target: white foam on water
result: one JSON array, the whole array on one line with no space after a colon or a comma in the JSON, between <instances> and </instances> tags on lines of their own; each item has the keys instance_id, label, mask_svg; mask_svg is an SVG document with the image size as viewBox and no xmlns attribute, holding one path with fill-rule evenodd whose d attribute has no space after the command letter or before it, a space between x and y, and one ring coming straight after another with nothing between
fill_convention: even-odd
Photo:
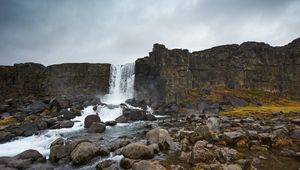
<instances>
[{"instance_id":1,"label":"white foam on water","mask_svg":"<svg viewBox=\"0 0 300 170\"><path fill-rule=\"evenodd\" d=\"M92 108L94 107L90 106L83 110L83 114L80 116L76 117L71 120L75 121L74 125L72 128L68 128L56 129L47 130L38 135L35 135L27 137L20 137L13 141L2 144L0 144L0 156L14 156L26 150L30 149L34 149L38 151L45 156L48 156L50 153L50 145L53 141L62 136L70 134L75 133L83 129L83 125L85 117L91 114L95 114L95 113Z\"/></svg>"},{"instance_id":2,"label":"white foam on water","mask_svg":"<svg viewBox=\"0 0 300 170\"><path fill-rule=\"evenodd\" d=\"M120 116L122 115L122 108L120 107L112 108L112 109L106 106L98 106L97 111L98 112L102 122L111 121L109 120L114 120Z\"/></svg>"}]
</instances>

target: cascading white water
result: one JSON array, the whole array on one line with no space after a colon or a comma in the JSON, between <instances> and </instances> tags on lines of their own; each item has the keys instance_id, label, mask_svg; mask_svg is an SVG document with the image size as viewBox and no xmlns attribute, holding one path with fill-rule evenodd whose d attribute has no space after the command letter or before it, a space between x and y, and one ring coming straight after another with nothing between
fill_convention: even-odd
<instances>
[{"instance_id":1,"label":"cascading white water","mask_svg":"<svg viewBox=\"0 0 300 170\"><path fill-rule=\"evenodd\" d=\"M135 73L134 75L135 64L133 63L128 63L130 64L120 65L111 65L110 80L110 85L109 94L106 95L101 98L102 102L103 102L109 105L113 105L116 107L99 106L97 110L99 114L102 121L105 119L108 120L108 119L113 120L122 115L122 109L119 104L126 102L126 99L132 98L134 94L134 83Z\"/></svg>"},{"instance_id":2,"label":"cascading white water","mask_svg":"<svg viewBox=\"0 0 300 170\"><path fill-rule=\"evenodd\" d=\"M77 133L81 131L83 132L83 126L84 120L87 115L94 114L93 106L89 106L83 110L82 115L73 119L73 121L76 121L72 128L68 128L47 130L38 135L34 135L29 137L21 137L10 142L5 143L0 145L0 156L13 156L19 153L28 149L35 149L42 153L44 156L48 156L50 152L50 145L53 141L62 136L67 137ZM118 104L125 102L126 99L133 97L134 87L134 68L135 66L134 63L131 64L111 66L110 83L110 93L106 95L102 98L102 102L103 102L109 105L114 105L114 107L103 106L99 106L97 110L101 119L103 122L113 120L121 115L122 115L122 109Z\"/></svg>"},{"instance_id":3,"label":"cascading white water","mask_svg":"<svg viewBox=\"0 0 300 170\"><path fill-rule=\"evenodd\" d=\"M110 85L109 94L105 95L102 99L103 102L108 104L117 105L123 103L126 99L131 98L133 97L134 93L134 83L135 73L134 75L135 64L133 63L128 63L130 64L120 65L111 65L110 81Z\"/></svg>"}]
</instances>

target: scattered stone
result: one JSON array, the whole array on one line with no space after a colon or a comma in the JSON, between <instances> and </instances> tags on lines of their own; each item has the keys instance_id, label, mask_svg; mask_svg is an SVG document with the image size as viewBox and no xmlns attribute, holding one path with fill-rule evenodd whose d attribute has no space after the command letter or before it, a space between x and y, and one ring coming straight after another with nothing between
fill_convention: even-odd
<instances>
[{"instance_id":1,"label":"scattered stone","mask_svg":"<svg viewBox=\"0 0 300 170\"><path fill-rule=\"evenodd\" d=\"M13 137L14 139L14 134L10 133L12 132L0 131L0 143L10 141Z\"/></svg>"},{"instance_id":2,"label":"scattered stone","mask_svg":"<svg viewBox=\"0 0 300 170\"><path fill-rule=\"evenodd\" d=\"M126 117L123 115L120 116L114 120L118 123L128 123L128 121L127 117Z\"/></svg>"},{"instance_id":3,"label":"scattered stone","mask_svg":"<svg viewBox=\"0 0 300 170\"><path fill-rule=\"evenodd\" d=\"M26 160L28 159L32 162L37 162L35 161L42 162L47 160L43 157L43 155L42 154L35 150L32 149L28 149L30 150L27 150L15 156L14 155L14 159L19 159Z\"/></svg>"},{"instance_id":4,"label":"scattered stone","mask_svg":"<svg viewBox=\"0 0 300 170\"><path fill-rule=\"evenodd\" d=\"M32 122L25 122L21 124L19 128L22 132L20 133L24 136L30 136L37 133L38 131L38 127L36 123Z\"/></svg>"},{"instance_id":5,"label":"scattered stone","mask_svg":"<svg viewBox=\"0 0 300 170\"><path fill-rule=\"evenodd\" d=\"M219 131L220 126L220 122L219 118L214 117L210 117L206 120L206 124L210 131Z\"/></svg>"},{"instance_id":6,"label":"scattered stone","mask_svg":"<svg viewBox=\"0 0 300 170\"><path fill-rule=\"evenodd\" d=\"M260 154L259 159L263 160L267 160L267 158L261 155Z\"/></svg>"},{"instance_id":7,"label":"scattered stone","mask_svg":"<svg viewBox=\"0 0 300 170\"><path fill-rule=\"evenodd\" d=\"M115 121L107 121L106 120L105 125L110 126L114 126L118 123Z\"/></svg>"},{"instance_id":8,"label":"scattered stone","mask_svg":"<svg viewBox=\"0 0 300 170\"><path fill-rule=\"evenodd\" d=\"M122 158L120 162L120 167L125 169L129 169L132 168L133 163L137 162L136 161L132 159L126 158Z\"/></svg>"},{"instance_id":9,"label":"scattered stone","mask_svg":"<svg viewBox=\"0 0 300 170\"><path fill-rule=\"evenodd\" d=\"M239 140L244 139L246 138L244 134L238 131L233 131L231 132L224 132L223 136L222 134L222 139L224 139L227 144L233 146L231 145L235 145Z\"/></svg>"},{"instance_id":10,"label":"scattered stone","mask_svg":"<svg viewBox=\"0 0 300 170\"><path fill-rule=\"evenodd\" d=\"M223 170L241 170L243 169L239 166L241 165L235 164L228 164L230 165L225 164L223 165L222 166Z\"/></svg>"},{"instance_id":11,"label":"scattered stone","mask_svg":"<svg viewBox=\"0 0 300 170\"><path fill-rule=\"evenodd\" d=\"M197 126L195 129L196 134L201 138L199 139L205 139L207 140L211 138L211 134L209 130L208 126L204 125L205 126Z\"/></svg>"},{"instance_id":12,"label":"scattered stone","mask_svg":"<svg viewBox=\"0 0 300 170\"><path fill-rule=\"evenodd\" d=\"M226 147L222 148L215 149L217 150L215 151L217 156L217 158L221 163L225 163L231 161L239 159L239 157L240 157L238 152L237 150Z\"/></svg>"},{"instance_id":13,"label":"scattered stone","mask_svg":"<svg viewBox=\"0 0 300 170\"><path fill-rule=\"evenodd\" d=\"M191 155L192 163L195 164L202 162L209 163L210 163L214 160L215 156L213 152L209 150L205 150L204 147L205 147L207 143L203 141L200 141L196 142L193 148Z\"/></svg>"},{"instance_id":14,"label":"scattered stone","mask_svg":"<svg viewBox=\"0 0 300 170\"><path fill-rule=\"evenodd\" d=\"M143 144L137 143L133 143L126 146L122 149L122 153L124 157L132 159L150 159L154 157L154 154L153 149Z\"/></svg>"},{"instance_id":15,"label":"scattered stone","mask_svg":"<svg viewBox=\"0 0 300 170\"><path fill-rule=\"evenodd\" d=\"M101 162L96 165L96 170L115 170L116 167L118 169L115 164L116 164L116 161L112 160L108 159L110 160L105 160Z\"/></svg>"},{"instance_id":16,"label":"scattered stone","mask_svg":"<svg viewBox=\"0 0 300 170\"><path fill-rule=\"evenodd\" d=\"M64 120L66 121L62 121L60 124L60 128L69 128L73 127L74 123L75 122L68 120Z\"/></svg>"},{"instance_id":17,"label":"scattered stone","mask_svg":"<svg viewBox=\"0 0 300 170\"><path fill-rule=\"evenodd\" d=\"M297 129L294 129L291 133L291 138L294 140L292 141L296 141L294 142L300 145L300 128Z\"/></svg>"},{"instance_id":18,"label":"scattered stone","mask_svg":"<svg viewBox=\"0 0 300 170\"><path fill-rule=\"evenodd\" d=\"M158 144L160 148L160 149L164 150L165 149L170 149L174 147L174 144L172 139L169 134L167 130L159 128L157 128L150 130L146 135L146 137L149 143L152 144Z\"/></svg>"},{"instance_id":19,"label":"scattered stone","mask_svg":"<svg viewBox=\"0 0 300 170\"><path fill-rule=\"evenodd\" d=\"M71 153L71 159L73 164L76 165L84 165L91 162L90 161L96 156L99 155L99 151L97 146L96 148L96 145L89 142L83 142L79 144L75 147L75 148Z\"/></svg>"},{"instance_id":20,"label":"scattered stone","mask_svg":"<svg viewBox=\"0 0 300 170\"><path fill-rule=\"evenodd\" d=\"M93 122L91 126L88 128L88 132L91 133L103 133L106 129L106 125L103 123L101 123Z\"/></svg>"},{"instance_id":21,"label":"scattered stone","mask_svg":"<svg viewBox=\"0 0 300 170\"><path fill-rule=\"evenodd\" d=\"M95 114L96 115L89 115L85 118L84 123L84 128L88 128L93 124L91 123L97 122L95 123L100 123L101 121L100 117L99 116Z\"/></svg>"},{"instance_id":22,"label":"scattered stone","mask_svg":"<svg viewBox=\"0 0 300 170\"><path fill-rule=\"evenodd\" d=\"M134 121L143 120L147 120L147 116L146 111L137 109L130 109L127 108L123 109L123 116L124 116L129 120Z\"/></svg>"},{"instance_id":23,"label":"scattered stone","mask_svg":"<svg viewBox=\"0 0 300 170\"><path fill-rule=\"evenodd\" d=\"M300 118L296 119L292 119L291 122L299 126L300 126Z\"/></svg>"},{"instance_id":24,"label":"scattered stone","mask_svg":"<svg viewBox=\"0 0 300 170\"><path fill-rule=\"evenodd\" d=\"M141 160L143 161L140 161L136 163L133 164L132 169L133 170L165 170L167 169L160 164L159 163L158 161L145 160Z\"/></svg>"},{"instance_id":25,"label":"scattered stone","mask_svg":"<svg viewBox=\"0 0 300 170\"><path fill-rule=\"evenodd\" d=\"M60 115L62 115L64 119L68 120L73 119L76 117L76 114L70 111L63 109L65 110L60 111Z\"/></svg>"}]
</instances>

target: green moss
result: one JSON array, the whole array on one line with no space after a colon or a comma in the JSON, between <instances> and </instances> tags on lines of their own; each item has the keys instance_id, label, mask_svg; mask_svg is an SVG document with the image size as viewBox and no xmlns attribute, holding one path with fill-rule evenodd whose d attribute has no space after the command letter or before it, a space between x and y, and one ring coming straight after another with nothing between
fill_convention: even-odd
<instances>
[{"instance_id":1,"label":"green moss","mask_svg":"<svg viewBox=\"0 0 300 170\"><path fill-rule=\"evenodd\" d=\"M0 120L0 126L11 125L18 123L17 122L17 121L14 117L10 116L6 117L4 119Z\"/></svg>"}]
</instances>

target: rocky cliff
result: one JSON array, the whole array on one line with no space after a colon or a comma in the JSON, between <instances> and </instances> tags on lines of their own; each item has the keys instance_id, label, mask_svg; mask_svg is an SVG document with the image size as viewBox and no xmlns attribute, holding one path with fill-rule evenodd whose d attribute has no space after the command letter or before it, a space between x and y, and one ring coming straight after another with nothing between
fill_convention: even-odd
<instances>
[{"instance_id":1,"label":"rocky cliff","mask_svg":"<svg viewBox=\"0 0 300 170\"><path fill-rule=\"evenodd\" d=\"M231 88L237 88L260 89L270 91L277 93L289 93L300 96L300 39L296 39L288 45L280 47L273 47L265 43L247 42L237 45L238 44L220 46L205 50L190 53L188 50L180 49L169 50L164 45L154 44L152 52L150 52L148 57L143 58L136 60L136 74L135 83L136 97L140 99L149 99L169 102L174 101L179 102L185 98L192 89L208 88L212 86L225 86Z\"/></svg>"},{"instance_id":2,"label":"rocky cliff","mask_svg":"<svg viewBox=\"0 0 300 170\"><path fill-rule=\"evenodd\" d=\"M40 64L32 63L26 63L24 64L16 64L13 66L0 66L0 92L2 98L33 95L36 96L43 96L48 95L52 96L57 95L88 94L104 94L108 92L109 84L110 64L100 64L78 63L69 63L65 64L53 65L46 67Z\"/></svg>"}]
</instances>

